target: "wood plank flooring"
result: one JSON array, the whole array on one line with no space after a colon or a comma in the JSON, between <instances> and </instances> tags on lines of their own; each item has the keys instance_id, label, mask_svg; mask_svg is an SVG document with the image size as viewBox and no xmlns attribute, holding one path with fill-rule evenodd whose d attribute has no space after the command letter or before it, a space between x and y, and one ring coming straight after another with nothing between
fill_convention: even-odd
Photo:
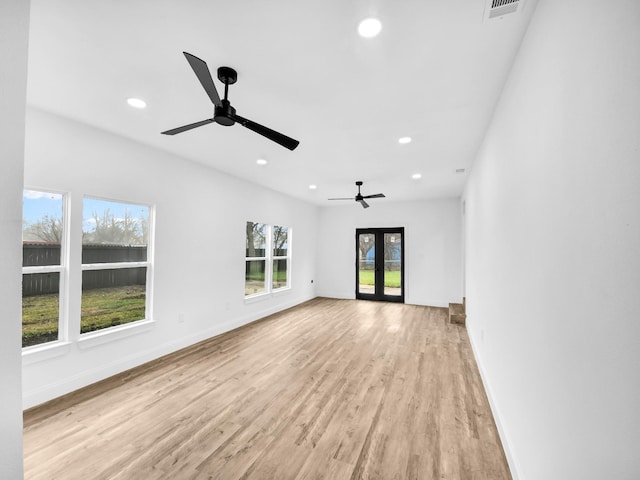
<instances>
[{"instance_id":1,"label":"wood plank flooring","mask_svg":"<svg viewBox=\"0 0 640 480\"><path fill-rule=\"evenodd\" d=\"M379 479L498 480L511 478L464 327L448 324L446 309L387 303L319 298L180 351L24 412L25 479L173 479Z\"/></svg>"}]
</instances>

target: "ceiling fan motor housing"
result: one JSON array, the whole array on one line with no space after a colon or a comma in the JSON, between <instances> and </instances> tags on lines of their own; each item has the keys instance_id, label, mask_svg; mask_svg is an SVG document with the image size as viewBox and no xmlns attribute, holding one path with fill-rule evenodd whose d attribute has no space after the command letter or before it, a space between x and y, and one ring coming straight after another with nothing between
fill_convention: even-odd
<instances>
[{"instance_id":1,"label":"ceiling fan motor housing","mask_svg":"<svg viewBox=\"0 0 640 480\"><path fill-rule=\"evenodd\" d=\"M232 117L236 112L235 108L231 106L229 100L221 100L222 105L220 106L216 105L214 113L214 121L219 124L225 126L230 126L234 125L235 121L230 118L230 114Z\"/></svg>"}]
</instances>

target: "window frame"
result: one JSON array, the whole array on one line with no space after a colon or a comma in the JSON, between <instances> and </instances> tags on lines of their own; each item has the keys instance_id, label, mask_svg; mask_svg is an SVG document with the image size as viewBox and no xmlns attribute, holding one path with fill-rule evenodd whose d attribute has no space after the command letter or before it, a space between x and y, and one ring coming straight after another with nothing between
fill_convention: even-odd
<instances>
[{"instance_id":1,"label":"window frame","mask_svg":"<svg viewBox=\"0 0 640 480\"><path fill-rule=\"evenodd\" d=\"M245 249L245 273L246 267L248 261L265 261L265 278L263 291L244 295L245 300L249 300L267 296L276 293L285 291L291 289L291 245L292 227L284 225L269 224L260 222L245 221L245 246L247 242L246 233L246 223L261 224L266 228L265 237L265 255L260 257L250 257L246 255L246 246ZM274 255L273 240L274 226L287 227L287 255L283 256L278 256ZM287 281L285 286L277 288L273 288L273 264L275 260L287 260L286 277ZM244 286L246 292L246 275Z\"/></svg>"},{"instance_id":2,"label":"window frame","mask_svg":"<svg viewBox=\"0 0 640 480\"><path fill-rule=\"evenodd\" d=\"M82 311L80 310L78 341L82 342L95 337L102 337L106 334L110 334L122 330L129 330L138 326L142 326L153 322L152 302L153 290L153 268L154 246L155 206L141 202L102 197L85 194L81 197L83 214L82 218L84 224L84 211L85 199L90 199L108 202L145 207L148 209L148 224L146 261L105 262L101 263L84 263L80 260L81 279L84 271L112 270L138 268L146 268L145 277L145 313L143 318L125 323L82 333ZM81 239L80 257L82 257L84 245ZM80 297L80 305L82 305L82 296L83 292L81 286Z\"/></svg>"},{"instance_id":3,"label":"window frame","mask_svg":"<svg viewBox=\"0 0 640 480\"><path fill-rule=\"evenodd\" d=\"M275 249L272 244L270 251L272 255L271 264L271 275L270 284L273 292L277 292L291 288L290 287L291 259L291 227L283 225L273 225L271 227L272 231L270 237L273 243L273 238L275 227L283 227L287 229L287 238L286 242L287 246L287 254L283 256L281 255L279 256L275 255ZM277 288L273 288L273 263L277 260L286 260L286 282L285 286Z\"/></svg>"},{"instance_id":4,"label":"window frame","mask_svg":"<svg viewBox=\"0 0 640 480\"><path fill-rule=\"evenodd\" d=\"M245 298L253 298L268 294L268 283L269 279L268 270L268 254L270 246L270 225L260 222L253 222L247 221L245 224L245 289L246 292L246 270L248 262L257 261L263 261L265 264L265 276L263 284L263 291L250 294L245 294ZM264 228L265 246L264 250L265 256L247 256L246 251L247 239L246 228L247 223L258 224L262 225Z\"/></svg>"},{"instance_id":5,"label":"window frame","mask_svg":"<svg viewBox=\"0 0 640 480\"><path fill-rule=\"evenodd\" d=\"M69 225L70 213L69 193L53 189L38 187L32 187L25 185L23 188L23 196L25 191L29 191L48 194L61 195L61 202L62 228L60 242L60 263L55 265L27 266L22 265L21 270L21 282L24 275L55 273L59 273L58 292L58 339L22 347L22 351L28 352L36 350L45 349L68 342L69 335L68 328L69 294L68 282L69 276L69 261L70 231ZM24 208L23 206L22 217L24 222ZM21 325L23 320L21 312ZM21 262L24 263L24 257Z\"/></svg>"}]
</instances>

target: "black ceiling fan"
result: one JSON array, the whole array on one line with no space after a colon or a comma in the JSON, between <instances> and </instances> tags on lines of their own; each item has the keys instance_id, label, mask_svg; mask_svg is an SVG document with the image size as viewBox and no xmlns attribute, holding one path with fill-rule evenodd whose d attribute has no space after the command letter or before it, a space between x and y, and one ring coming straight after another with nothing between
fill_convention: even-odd
<instances>
[{"instance_id":1,"label":"black ceiling fan","mask_svg":"<svg viewBox=\"0 0 640 480\"><path fill-rule=\"evenodd\" d=\"M358 188L358 192L355 197L339 198L330 198L327 200L354 200L362 205L363 208L368 208L369 204L364 199L379 198L385 198L385 195L381 193L363 196L361 193L360 188L364 183L361 181L356 181L355 184Z\"/></svg>"},{"instance_id":2,"label":"black ceiling fan","mask_svg":"<svg viewBox=\"0 0 640 480\"><path fill-rule=\"evenodd\" d=\"M298 141L236 114L236 110L231 105L228 99L228 87L237 81L237 73L233 68L223 66L218 68L217 73L218 78L224 85L224 99L220 99L206 62L197 57L186 52L183 53L193 70L215 107L213 118L168 130L160 133L167 135L173 135L214 122L224 126L232 126L236 122L249 129L281 145L290 150L294 150L299 145Z\"/></svg>"}]
</instances>

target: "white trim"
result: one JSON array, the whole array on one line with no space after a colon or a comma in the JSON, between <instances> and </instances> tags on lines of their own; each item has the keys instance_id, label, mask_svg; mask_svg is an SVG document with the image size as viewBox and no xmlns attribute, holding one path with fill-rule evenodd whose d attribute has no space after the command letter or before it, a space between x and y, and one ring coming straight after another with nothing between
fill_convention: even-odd
<instances>
[{"instance_id":1,"label":"white trim","mask_svg":"<svg viewBox=\"0 0 640 480\"><path fill-rule=\"evenodd\" d=\"M117 269L136 268L149 267L149 261L145 261L141 262L124 262L104 263L82 264L82 271L110 270Z\"/></svg>"},{"instance_id":2,"label":"white trim","mask_svg":"<svg viewBox=\"0 0 640 480\"><path fill-rule=\"evenodd\" d=\"M278 296L287 292L291 291L293 289L289 286L284 286L286 287L281 287L277 289L273 289L271 293L274 296Z\"/></svg>"},{"instance_id":3,"label":"white trim","mask_svg":"<svg viewBox=\"0 0 640 480\"><path fill-rule=\"evenodd\" d=\"M120 325L104 328L94 331L81 334L77 342L78 346L82 349L90 348L99 345L148 331L155 325L155 321L148 319L141 319Z\"/></svg>"},{"instance_id":4,"label":"white trim","mask_svg":"<svg viewBox=\"0 0 640 480\"><path fill-rule=\"evenodd\" d=\"M70 192L66 192L63 196L63 229L61 251L61 265L63 269L60 274L59 297L58 341L68 343L70 339L69 312L69 306L71 302L69 282L70 270L71 244L71 201Z\"/></svg>"},{"instance_id":5,"label":"white trim","mask_svg":"<svg viewBox=\"0 0 640 480\"><path fill-rule=\"evenodd\" d=\"M145 310L145 317L150 320L155 320L153 309L154 290L155 292L154 283L155 239L155 231L156 209L155 204L151 205L148 205L148 226L147 257L146 261L147 265L146 274Z\"/></svg>"},{"instance_id":6,"label":"white trim","mask_svg":"<svg viewBox=\"0 0 640 480\"><path fill-rule=\"evenodd\" d=\"M271 294L272 293L264 291L266 292L255 293L255 294L248 295L244 297L244 302L245 304L249 304L253 303L270 298L271 298Z\"/></svg>"},{"instance_id":7,"label":"white trim","mask_svg":"<svg viewBox=\"0 0 640 480\"><path fill-rule=\"evenodd\" d=\"M268 292L264 292L253 294L249 296L245 296L245 304L250 304L265 300L272 298L281 296L286 293L292 292L292 287L282 287Z\"/></svg>"},{"instance_id":8,"label":"white trim","mask_svg":"<svg viewBox=\"0 0 640 480\"><path fill-rule=\"evenodd\" d=\"M435 307L442 308L448 308L449 303L455 303L452 301L448 301L440 299L426 299L414 298L411 296L405 295L405 304L410 304L415 305Z\"/></svg>"},{"instance_id":9,"label":"white trim","mask_svg":"<svg viewBox=\"0 0 640 480\"><path fill-rule=\"evenodd\" d=\"M513 480L518 480L523 477L519 476L520 469L519 464L510 448L508 437L502 423L498 408L495 402L491 387L485 374L484 368L479 356L472 336L467 328L467 335L469 339L475 361L479 371L482 383L486 392L490 407L506 457ZM470 322L467 317L467 324Z\"/></svg>"},{"instance_id":10,"label":"white trim","mask_svg":"<svg viewBox=\"0 0 640 480\"><path fill-rule=\"evenodd\" d=\"M61 356L66 355L71 349L72 342L57 340L59 341L48 342L22 348L22 366L29 365Z\"/></svg>"},{"instance_id":11,"label":"white trim","mask_svg":"<svg viewBox=\"0 0 640 480\"><path fill-rule=\"evenodd\" d=\"M101 196L97 196L84 193L86 194L82 194L82 205L84 208L84 199L87 198L95 200L110 202L147 207L150 207L150 205L146 203L138 201L134 201L123 199L115 199L111 197Z\"/></svg>"},{"instance_id":12,"label":"white trim","mask_svg":"<svg viewBox=\"0 0 640 480\"><path fill-rule=\"evenodd\" d=\"M22 275L30 274L53 273L61 273L64 269L64 265L49 265L45 266L26 266L22 267Z\"/></svg>"}]
</instances>

